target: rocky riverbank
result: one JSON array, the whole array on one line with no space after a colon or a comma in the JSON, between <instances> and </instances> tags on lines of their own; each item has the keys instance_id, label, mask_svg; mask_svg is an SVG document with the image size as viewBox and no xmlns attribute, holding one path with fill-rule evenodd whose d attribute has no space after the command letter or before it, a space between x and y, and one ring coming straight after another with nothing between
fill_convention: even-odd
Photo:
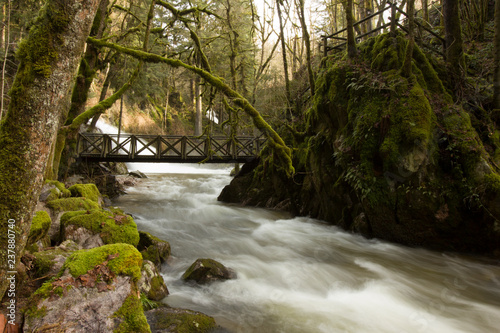
<instances>
[{"instance_id":1,"label":"rocky riverbank","mask_svg":"<svg viewBox=\"0 0 500 333\"><path fill-rule=\"evenodd\" d=\"M188 310L171 308L161 302L169 293L160 272L161 266L168 261L171 253L170 244L146 232L139 231L133 218L118 208L110 206L110 200L101 194L94 183L81 184L79 177L71 177L69 185L51 180L44 186L30 232L28 242L18 267L17 308L21 310L16 317L16 331L31 331L113 332L213 332L217 327L214 319L203 314ZM114 188L124 189L123 185L127 186L134 185L140 175L119 176ZM211 274L206 269L202 274ZM1 304L5 311L6 302Z\"/></svg>"}]
</instances>

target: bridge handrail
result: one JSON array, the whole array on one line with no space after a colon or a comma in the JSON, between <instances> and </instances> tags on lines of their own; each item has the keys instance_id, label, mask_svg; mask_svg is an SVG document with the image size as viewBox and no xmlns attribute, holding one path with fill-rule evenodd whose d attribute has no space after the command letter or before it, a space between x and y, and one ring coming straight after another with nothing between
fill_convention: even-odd
<instances>
[{"instance_id":1,"label":"bridge handrail","mask_svg":"<svg viewBox=\"0 0 500 333\"><path fill-rule=\"evenodd\" d=\"M91 133L79 133L77 143L77 157L101 161L161 161L184 162L188 161L199 162L213 162L218 161L222 162L239 161L244 162L257 157L266 141L266 137L238 136L233 138L224 136L193 136L171 135L113 134Z\"/></svg>"}]
</instances>

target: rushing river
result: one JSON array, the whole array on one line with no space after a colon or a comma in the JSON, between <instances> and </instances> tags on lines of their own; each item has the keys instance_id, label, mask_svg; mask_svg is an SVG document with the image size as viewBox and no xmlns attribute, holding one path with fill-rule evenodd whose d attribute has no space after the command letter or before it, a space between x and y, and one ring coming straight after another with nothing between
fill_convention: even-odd
<instances>
[{"instance_id":1,"label":"rushing river","mask_svg":"<svg viewBox=\"0 0 500 333\"><path fill-rule=\"evenodd\" d=\"M217 202L216 198L224 186L230 182L228 167L221 168L171 165L160 167L169 173L158 174L158 165L141 165L140 169L150 176L121 197L114 204L133 214L139 228L171 243L173 259L161 269L171 294L163 301L171 306L201 311L215 318L218 324L232 332L301 332L489 332L500 332L500 264L484 260L403 247L376 240L368 240L306 217L292 217L283 213L260 209L238 207ZM237 279L203 286L195 286L182 282L181 275L198 258L216 259L237 272Z\"/></svg>"}]
</instances>

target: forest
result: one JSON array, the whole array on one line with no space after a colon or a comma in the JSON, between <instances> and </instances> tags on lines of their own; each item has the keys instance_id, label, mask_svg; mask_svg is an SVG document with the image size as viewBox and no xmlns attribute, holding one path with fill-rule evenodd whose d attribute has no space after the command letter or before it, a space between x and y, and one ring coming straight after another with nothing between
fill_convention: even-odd
<instances>
[{"instance_id":1,"label":"forest","mask_svg":"<svg viewBox=\"0 0 500 333\"><path fill-rule=\"evenodd\" d=\"M91 131L103 120L123 131L136 134L214 136L265 136L268 141L259 158L245 165L219 197L220 201L287 211L295 215L314 217L361 235L415 247L499 257L500 249L500 0L211 0L0 0L0 59L2 68L0 103L0 147L1 295L7 295L9 271L16 271L29 246L33 245L32 233L40 196L48 184L63 184L73 174L83 172L76 158L77 133ZM149 330L124 319L130 327L120 326L121 332ZM132 261L137 259L130 249L125 251ZM123 216L114 211L115 221ZM83 209L93 212L93 204Z\"/></svg>"}]
</instances>

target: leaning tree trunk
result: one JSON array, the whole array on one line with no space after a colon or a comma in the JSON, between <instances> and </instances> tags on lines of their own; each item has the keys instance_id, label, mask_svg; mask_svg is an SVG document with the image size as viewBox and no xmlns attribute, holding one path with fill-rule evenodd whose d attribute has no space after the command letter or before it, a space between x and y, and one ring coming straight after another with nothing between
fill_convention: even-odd
<instances>
[{"instance_id":1,"label":"leaning tree trunk","mask_svg":"<svg viewBox=\"0 0 500 333\"><path fill-rule=\"evenodd\" d=\"M0 222L2 227L0 239L1 266L0 275L0 295L4 295L7 288L7 277L13 276L10 272L15 271L26 242L31 223L32 216L43 184L45 170L60 122L67 114L74 81L87 38L100 0L48 0L34 23L27 38L20 47L18 54L20 63L11 92L11 99L7 113L0 129ZM8 230L15 230L15 242L8 239Z\"/></svg>"},{"instance_id":2,"label":"leaning tree trunk","mask_svg":"<svg viewBox=\"0 0 500 333\"><path fill-rule=\"evenodd\" d=\"M90 43L86 48L85 54L80 63L79 70L73 90L71 100L71 104L65 125L69 125L76 117L84 112L90 89L94 78L100 65L99 60L99 49ZM53 152L54 156L52 162L47 171L46 178L53 179L57 179L61 175L65 175L68 171L70 164L74 161L73 157L78 133L78 129L70 133L65 133L65 131L59 131L55 146ZM107 9L109 0L101 0L98 10L91 29L90 35L101 39L106 26L107 18Z\"/></svg>"}]
</instances>

